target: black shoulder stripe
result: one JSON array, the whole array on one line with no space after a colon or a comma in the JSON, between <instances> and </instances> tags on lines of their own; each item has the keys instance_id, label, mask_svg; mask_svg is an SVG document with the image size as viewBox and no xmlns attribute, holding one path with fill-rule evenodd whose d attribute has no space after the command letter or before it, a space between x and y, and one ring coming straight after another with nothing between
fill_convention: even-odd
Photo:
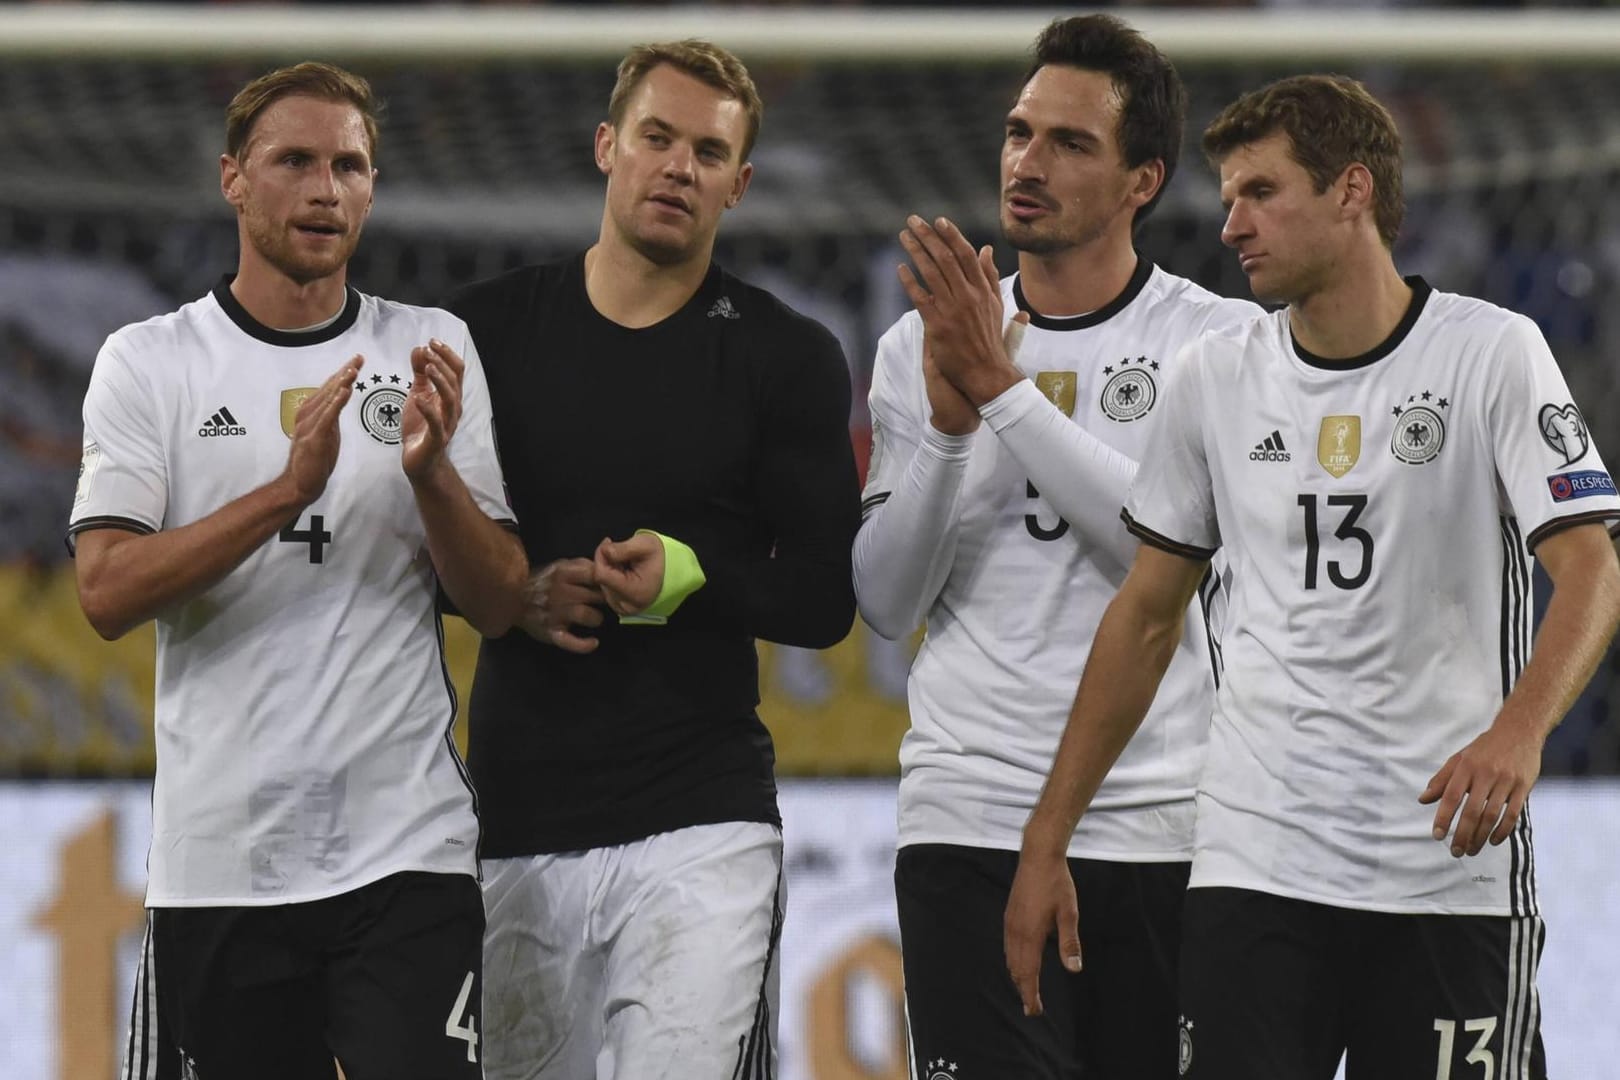
<instances>
[{"instance_id":1,"label":"black shoulder stripe","mask_svg":"<svg viewBox=\"0 0 1620 1080\"><path fill-rule=\"evenodd\" d=\"M1134 520L1128 511L1122 509L1120 516L1129 531L1144 543L1178 556L1198 561L1207 561L1215 555L1216 549L1197 546L1174 540L1152 530Z\"/></svg>"}]
</instances>

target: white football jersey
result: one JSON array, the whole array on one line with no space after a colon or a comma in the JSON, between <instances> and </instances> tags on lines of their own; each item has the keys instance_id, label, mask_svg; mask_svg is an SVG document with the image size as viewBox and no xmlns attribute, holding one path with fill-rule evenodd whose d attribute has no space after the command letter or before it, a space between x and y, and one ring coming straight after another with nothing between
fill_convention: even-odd
<instances>
[{"instance_id":1,"label":"white football jersey","mask_svg":"<svg viewBox=\"0 0 1620 1080\"><path fill-rule=\"evenodd\" d=\"M1380 911L1502 915L1537 912L1528 812L1508 842L1459 860L1430 836L1435 808L1418 804L1418 795L1447 759L1488 728L1528 656L1532 616L1531 552L1537 540L1559 526L1620 518L1620 499L1540 332L1530 320L1476 299L1436 292L1414 277L1412 307L1387 342L1362 358L1331 364L1303 354L1293 343L1286 311L1190 345L1164 398L1163 415L1127 503L1128 520L1143 540L1196 558L1220 548L1231 569L1230 609L1221 646L1225 664L1201 789L1192 885L1240 887L1340 906Z\"/></svg>"},{"instance_id":2,"label":"white football jersey","mask_svg":"<svg viewBox=\"0 0 1620 1080\"><path fill-rule=\"evenodd\" d=\"M209 590L157 617L156 772L148 906L237 906L306 901L343 893L401 870L477 873L478 825L473 794L450 734L457 705L443 660L435 577L415 499L401 467L401 418L411 377L410 350L437 336L465 358L464 412L448 454L478 506L495 520L510 519L495 452L487 387L465 324L444 311L401 305L350 291L337 321L307 334L272 331L254 321L223 285L176 312L123 328L108 338L96 361L84 406L84 455L69 535L105 525L150 533L195 522L276 477L286 466L296 405L356 353L366 358L351 399L340 417L341 450L322 496Z\"/></svg>"},{"instance_id":3,"label":"white football jersey","mask_svg":"<svg viewBox=\"0 0 1620 1080\"><path fill-rule=\"evenodd\" d=\"M959 501L958 540L948 575L926 616L926 635L909 676L910 727L901 745L899 843L942 843L1016 851L1054 758L1098 622L1123 576L1123 569L1103 572L1088 541L1052 510L987 423L976 431ZM1204 331L1260 315L1249 302L1223 299L1143 261L1124 294L1100 311L1064 320L1033 316L1017 354L1017 364L1051 402L1103 442L1131 459L1139 459L1158 417L1162 383L1181 347ZM1191 856L1194 791L1210 716L1213 655L1202 612L1190 609L1184 637L1147 719L1106 780L1071 841L1071 856L1126 861L1173 861ZM901 319L879 343L870 397L874 446L864 498L868 508L899 484L931 415L921 368L922 320L913 311ZM1026 308L1014 274L1001 282L1006 313Z\"/></svg>"}]
</instances>

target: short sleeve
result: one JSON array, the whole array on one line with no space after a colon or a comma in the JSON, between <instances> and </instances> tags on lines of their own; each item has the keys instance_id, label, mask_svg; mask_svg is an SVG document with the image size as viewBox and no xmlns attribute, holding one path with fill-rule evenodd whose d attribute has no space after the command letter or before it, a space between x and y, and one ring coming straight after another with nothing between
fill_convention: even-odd
<instances>
[{"instance_id":1,"label":"short sleeve","mask_svg":"<svg viewBox=\"0 0 1620 1080\"><path fill-rule=\"evenodd\" d=\"M67 541L70 552L75 550L77 534L90 528L113 527L149 534L161 528L167 509L167 458L158 418L160 413L149 385L136 374L114 339L109 339L97 356L83 406L83 441L79 480L70 513Z\"/></svg>"},{"instance_id":2,"label":"short sleeve","mask_svg":"<svg viewBox=\"0 0 1620 1080\"><path fill-rule=\"evenodd\" d=\"M1166 385L1160 415L1147 444L1129 494L1123 516L1129 530L1143 542L1184 557L1201 560L1210 559L1221 544L1214 506L1213 485L1205 447L1202 344L1196 341L1182 348Z\"/></svg>"},{"instance_id":3,"label":"short sleeve","mask_svg":"<svg viewBox=\"0 0 1620 1080\"><path fill-rule=\"evenodd\" d=\"M1498 377L1492 380L1487 416L1496 469L1507 510L1517 519L1530 548L1559 528L1586 522L1610 524L1620 520L1620 495L1562 375L1539 329L1527 318L1515 317L1501 336L1497 347Z\"/></svg>"},{"instance_id":4,"label":"short sleeve","mask_svg":"<svg viewBox=\"0 0 1620 1080\"><path fill-rule=\"evenodd\" d=\"M461 328L462 343L460 353L465 364L462 389L462 417L448 448L450 459L479 509L494 521L515 522L515 516L510 506L498 455L489 389L481 361L470 333L463 324Z\"/></svg>"}]
</instances>

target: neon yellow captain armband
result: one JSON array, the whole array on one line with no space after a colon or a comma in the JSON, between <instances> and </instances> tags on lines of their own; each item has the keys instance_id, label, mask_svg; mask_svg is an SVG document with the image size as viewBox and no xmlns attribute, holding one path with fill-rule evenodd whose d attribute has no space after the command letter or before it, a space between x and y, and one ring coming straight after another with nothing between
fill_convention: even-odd
<instances>
[{"instance_id":1,"label":"neon yellow captain armband","mask_svg":"<svg viewBox=\"0 0 1620 1080\"><path fill-rule=\"evenodd\" d=\"M685 600L706 583L706 577L693 550L681 541L649 529L638 529L636 535L645 534L656 536L664 547L665 567L662 585L659 593L652 603L640 613L621 617L620 622L625 625L663 625Z\"/></svg>"}]
</instances>

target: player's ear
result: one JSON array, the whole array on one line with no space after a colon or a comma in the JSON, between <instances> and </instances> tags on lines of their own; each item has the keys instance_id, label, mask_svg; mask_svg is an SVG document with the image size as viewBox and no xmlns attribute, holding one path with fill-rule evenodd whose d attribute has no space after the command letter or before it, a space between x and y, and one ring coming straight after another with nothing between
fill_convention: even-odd
<instances>
[{"instance_id":1,"label":"player's ear","mask_svg":"<svg viewBox=\"0 0 1620 1080\"><path fill-rule=\"evenodd\" d=\"M241 179L241 170L237 160L228 154L222 154L220 158L221 180L221 189L226 202L240 210L242 197L239 190Z\"/></svg>"},{"instance_id":2,"label":"player's ear","mask_svg":"<svg viewBox=\"0 0 1620 1080\"><path fill-rule=\"evenodd\" d=\"M603 175L611 175L616 148L617 134L611 123L605 121L598 124L595 136L595 158L596 166Z\"/></svg>"},{"instance_id":3,"label":"player's ear","mask_svg":"<svg viewBox=\"0 0 1620 1080\"><path fill-rule=\"evenodd\" d=\"M1371 211L1374 197L1374 181L1369 169L1357 161L1346 167L1339 180L1341 210L1348 216Z\"/></svg>"},{"instance_id":4,"label":"player's ear","mask_svg":"<svg viewBox=\"0 0 1620 1080\"><path fill-rule=\"evenodd\" d=\"M745 163L741 167L730 191L727 196L725 204L727 209L734 208L741 200L750 182L753 172L752 163Z\"/></svg>"},{"instance_id":5,"label":"player's ear","mask_svg":"<svg viewBox=\"0 0 1620 1080\"><path fill-rule=\"evenodd\" d=\"M1128 200L1133 207L1140 207L1151 201L1160 190L1165 181L1165 168L1163 160L1155 158L1143 163L1131 170L1135 181L1128 195Z\"/></svg>"}]
</instances>

